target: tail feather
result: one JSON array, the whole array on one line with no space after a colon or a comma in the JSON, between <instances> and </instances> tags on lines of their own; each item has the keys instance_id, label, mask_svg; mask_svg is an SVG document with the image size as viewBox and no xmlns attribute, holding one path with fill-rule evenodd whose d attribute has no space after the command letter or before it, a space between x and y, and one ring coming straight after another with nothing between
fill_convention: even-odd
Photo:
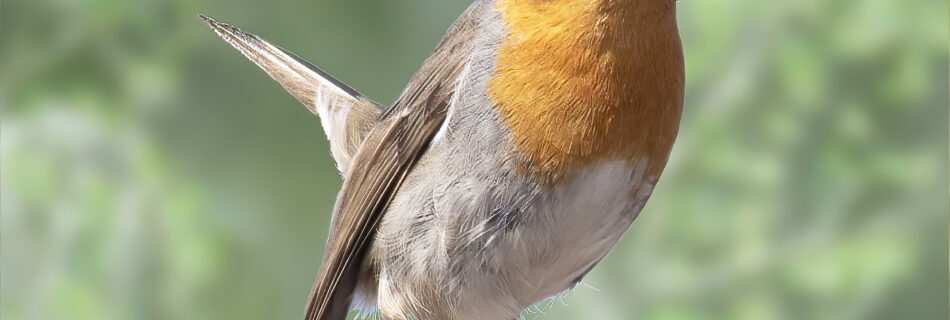
<instances>
[{"instance_id":1,"label":"tail feather","mask_svg":"<svg viewBox=\"0 0 950 320\"><path fill-rule=\"evenodd\" d=\"M267 73L271 77L312 112L320 117L323 127L330 142L331 152L341 172L345 174L352 158L368 132L374 127L381 112L382 106L366 98L355 90L339 81L313 65L290 52L272 44L257 36L243 31L237 28L199 13L200 18L204 21L221 37Z\"/></svg>"}]
</instances>

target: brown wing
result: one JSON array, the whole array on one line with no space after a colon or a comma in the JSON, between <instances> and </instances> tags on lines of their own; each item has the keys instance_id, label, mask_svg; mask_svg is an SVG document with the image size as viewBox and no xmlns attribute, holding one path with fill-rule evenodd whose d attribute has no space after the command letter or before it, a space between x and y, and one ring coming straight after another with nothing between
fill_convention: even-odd
<instances>
[{"instance_id":1,"label":"brown wing","mask_svg":"<svg viewBox=\"0 0 950 320\"><path fill-rule=\"evenodd\" d=\"M370 242L375 235L378 224L388 205L401 183L424 152L432 138L441 126L460 72L468 60L472 36L476 31L475 25L477 21L472 15L470 9L453 24L433 53L413 77L406 89L394 105L382 115L382 123L371 132L354 158L337 201L331 222L331 228L322 263L316 282L311 292L305 312L305 320L344 319L348 311L352 294L358 279L358 271Z\"/></svg>"}]
</instances>

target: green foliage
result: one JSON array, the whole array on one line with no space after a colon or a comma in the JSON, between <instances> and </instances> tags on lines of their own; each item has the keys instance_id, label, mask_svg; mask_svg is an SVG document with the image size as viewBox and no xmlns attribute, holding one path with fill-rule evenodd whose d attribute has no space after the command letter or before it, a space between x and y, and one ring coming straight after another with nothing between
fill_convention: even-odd
<instances>
[{"instance_id":1,"label":"green foliage","mask_svg":"<svg viewBox=\"0 0 950 320\"><path fill-rule=\"evenodd\" d=\"M329 213L340 180L330 161L320 122L261 72L210 32L194 15L200 11L259 34L309 59L380 102L392 101L450 23L467 4L463 1L302 1L274 3L221 1L9 1L0 10L0 104L4 108L0 126L0 233L2 261L0 317L10 319L298 319L321 256ZM572 294L543 302L524 316L529 319L948 319L948 107L947 2L938 1L680 1L679 15L687 59L687 101L681 131L670 165L639 220L608 258Z\"/></svg>"}]
</instances>

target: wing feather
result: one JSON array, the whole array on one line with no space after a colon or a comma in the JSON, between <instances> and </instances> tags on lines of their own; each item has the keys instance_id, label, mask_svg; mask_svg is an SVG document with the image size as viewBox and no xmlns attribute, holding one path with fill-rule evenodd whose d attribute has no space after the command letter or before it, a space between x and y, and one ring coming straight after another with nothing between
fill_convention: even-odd
<instances>
[{"instance_id":1,"label":"wing feather","mask_svg":"<svg viewBox=\"0 0 950 320\"><path fill-rule=\"evenodd\" d=\"M468 62L471 50L471 40L477 31L477 19L469 9L456 21L420 69L413 77L396 103L381 116L381 123L370 133L355 156L334 209L330 233L318 277L309 297L305 313L305 320L345 319L353 291L358 280L358 271L383 215L393 197L416 162L421 158L432 139L442 126L461 71Z\"/></svg>"}]
</instances>

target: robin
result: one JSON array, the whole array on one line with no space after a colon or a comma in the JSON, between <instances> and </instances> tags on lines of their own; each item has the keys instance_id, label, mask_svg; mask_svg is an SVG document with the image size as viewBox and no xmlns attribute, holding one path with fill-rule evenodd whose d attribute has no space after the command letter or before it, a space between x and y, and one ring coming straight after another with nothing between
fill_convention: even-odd
<instances>
[{"instance_id":1,"label":"robin","mask_svg":"<svg viewBox=\"0 0 950 320\"><path fill-rule=\"evenodd\" d=\"M534 303L571 288L611 250L641 211L665 166L679 128L684 94L684 62L676 22L674 0L476 0L453 24L395 102L386 109L288 51L235 27L201 16L225 40L254 62L321 119L334 161L345 180L333 210L324 256L305 310L305 319L344 319L351 305L361 314L396 319L513 319Z\"/></svg>"}]
</instances>

